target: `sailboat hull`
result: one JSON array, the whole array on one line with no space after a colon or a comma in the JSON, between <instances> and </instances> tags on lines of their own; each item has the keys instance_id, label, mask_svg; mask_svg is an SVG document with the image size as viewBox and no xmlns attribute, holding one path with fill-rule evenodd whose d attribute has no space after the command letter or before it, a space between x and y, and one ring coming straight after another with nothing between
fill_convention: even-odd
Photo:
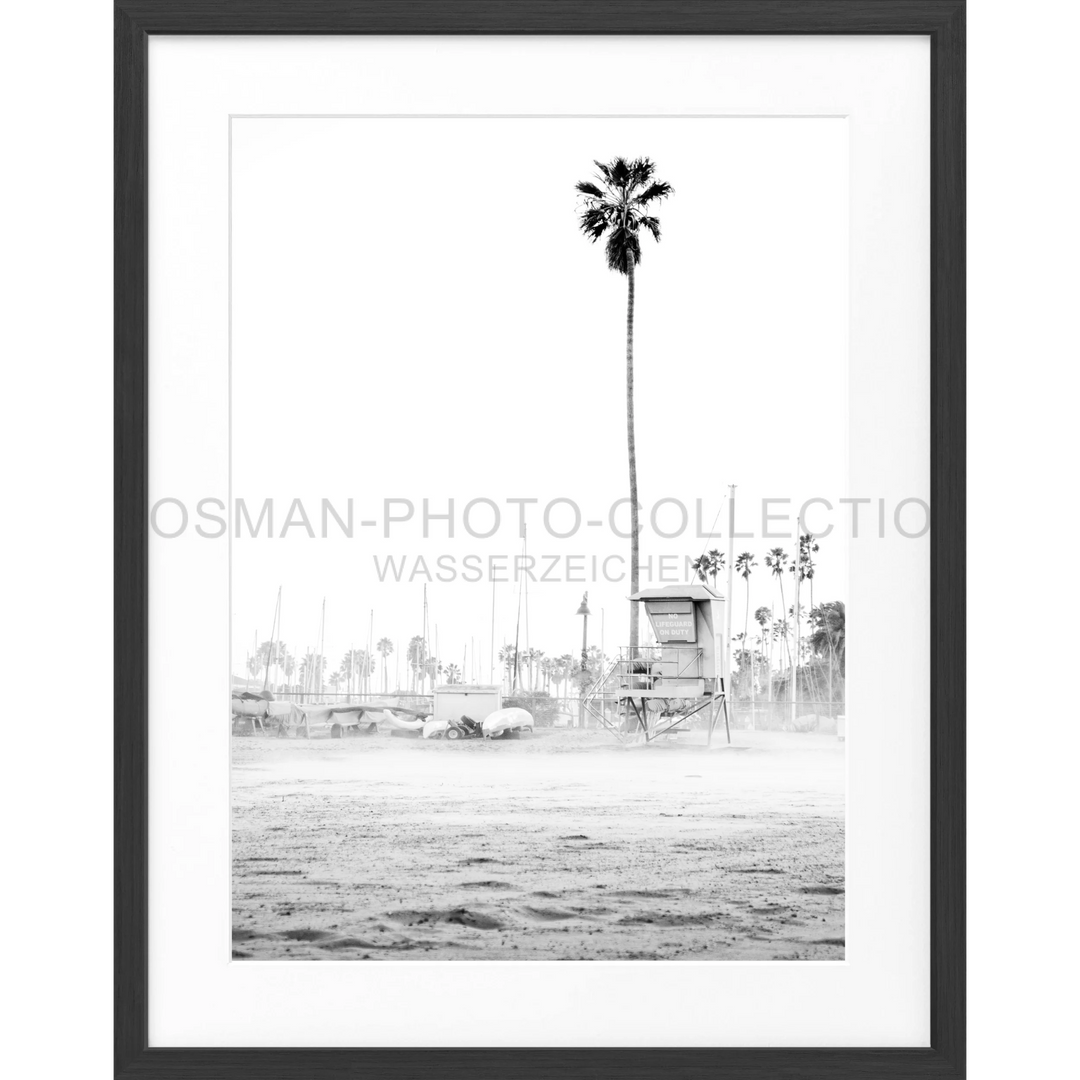
<instances>
[{"instance_id":1,"label":"sailboat hull","mask_svg":"<svg viewBox=\"0 0 1080 1080\"><path fill-rule=\"evenodd\" d=\"M498 737L510 731L532 730L534 724L533 715L523 708L512 707L499 710L490 714L483 722L483 734L485 738Z\"/></svg>"}]
</instances>

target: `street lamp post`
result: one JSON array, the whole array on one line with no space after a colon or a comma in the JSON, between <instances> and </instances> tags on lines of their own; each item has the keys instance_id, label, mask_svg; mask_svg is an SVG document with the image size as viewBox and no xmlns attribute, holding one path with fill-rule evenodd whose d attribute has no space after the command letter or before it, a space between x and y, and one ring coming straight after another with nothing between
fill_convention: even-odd
<instances>
[{"instance_id":1,"label":"street lamp post","mask_svg":"<svg viewBox=\"0 0 1080 1080\"><path fill-rule=\"evenodd\" d=\"M588 606L586 592L580 605L577 614L583 617L583 631L581 661L581 669L579 681L579 728L585 728L585 695L587 676L587 628L588 618L591 613Z\"/></svg>"}]
</instances>

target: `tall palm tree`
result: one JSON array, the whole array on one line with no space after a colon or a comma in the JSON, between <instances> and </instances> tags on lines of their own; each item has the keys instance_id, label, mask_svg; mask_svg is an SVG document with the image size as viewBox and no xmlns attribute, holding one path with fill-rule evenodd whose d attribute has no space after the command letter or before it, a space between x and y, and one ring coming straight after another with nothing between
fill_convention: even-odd
<instances>
[{"instance_id":1,"label":"tall palm tree","mask_svg":"<svg viewBox=\"0 0 1080 1080\"><path fill-rule=\"evenodd\" d=\"M393 642L389 639L383 636L378 642L376 646L376 651L382 656L383 682L383 693L387 693L387 657L394 652Z\"/></svg>"},{"instance_id":2,"label":"tall palm tree","mask_svg":"<svg viewBox=\"0 0 1080 1080\"><path fill-rule=\"evenodd\" d=\"M587 653L588 669L592 682L604 671L604 655L598 646L593 645L588 647Z\"/></svg>"},{"instance_id":3,"label":"tall palm tree","mask_svg":"<svg viewBox=\"0 0 1080 1080\"><path fill-rule=\"evenodd\" d=\"M846 674L846 606L841 600L824 603L811 610L810 617L814 629L809 638L809 645L816 655L821 656L828 654L837 658L841 674Z\"/></svg>"},{"instance_id":4,"label":"tall palm tree","mask_svg":"<svg viewBox=\"0 0 1080 1080\"><path fill-rule=\"evenodd\" d=\"M563 659L561 656L550 659L550 683L554 685L555 689L555 696L559 696L559 689L563 681L563 676L564 670Z\"/></svg>"},{"instance_id":5,"label":"tall palm tree","mask_svg":"<svg viewBox=\"0 0 1080 1080\"><path fill-rule=\"evenodd\" d=\"M544 681L544 692L550 693L551 684L558 665L558 659L544 655L540 661L541 671Z\"/></svg>"},{"instance_id":6,"label":"tall palm tree","mask_svg":"<svg viewBox=\"0 0 1080 1080\"><path fill-rule=\"evenodd\" d=\"M784 669L783 658L783 654L785 651L788 657L789 669L791 661L791 654L789 638L790 624L787 619L775 619L773 625L773 632L775 639L781 641L783 644L780 660L780 668L782 674Z\"/></svg>"},{"instance_id":7,"label":"tall palm tree","mask_svg":"<svg viewBox=\"0 0 1080 1080\"><path fill-rule=\"evenodd\" d=\"M781 547L774 547L765 557L764 561L766 566L777 579L781 594L781 612L786 611L786 604L783 587L783 573L788 560L788 553ZM785 621L784 628L784 648L787 652L790 660L790 647L787 640L787 625Z\"/></svg>"},{"instance_id":8,"label":"tall palm tree","mask_svg":"<svg viewBox=\"0 0 1080 1080\"><path fill-rule=\"evenodd\" d=\"M530 647L521 651L521 658L524 669L528 679L528 691L533 691L534 672L537 650Z\"/></svg>"},{"instance_id":9,"label":"tall palm tree","mask_svg":"<svg viewBox=\"0 0 1080 1080\"><path fill-rule=\"evenodd\" d=\"M746 589L746 598L744 620L743 642L745 649L749 642L748 628L749 616L749 579L756 564L756 557L751 552L743 552L738 555L734 564L734 571L744 578ZM751 672L750 677L751 699L752 705L755 699L754 684L754 654L752 649L750 653Z\"/></svg>"},{"instance_id":10,"label":"tall palm tree","mask_svg":"<svg viewBox=\"0 0 1080 1080\"><path fill-rule=\"evenodd\" d=\"M708 585L710 579L714 592L716 587L716 581L718 574L726 567L726 555L714 548L698 557L691 565L691 569L695 571L700 580Z\"/></svg>"},{"instance_id":11,"label":"tall palm tree","mask_svg":"<svg viewBox=\"0 0 1080 1080\"><path fill-rule=\"evenodd\" d=\"M799 532L797 536L796 558L790 570L794 578L794 604L791 612L793 624L795 641L793 689L792 698L793 706L797 699L799 680L798 670L802 652L802 623L804 615L801 603L801 583L809 578L811 591L811 607L813 607L812 595L814 568L812 555L818 552L819 546L814 539L813 534Z\"/></svg>"},{"instance_id":12,"label":"tall palm tree","mask_svg":"<svg viewBox=\"0 0 1080 1080\"><path fill-rule=\"evenodd\" d=\"M545 667L547 660L546 656L543 650L537 648L532 650L532 664L535 668L535 673L540 680L545 678ZM531 669L530 678L530 688L533 688L532 683L533 675Z\"/></svg>"},{"instance_id":13,"label":"tall palm tree","mask_svg":"<svg viewBox=\"0 0 1080 1080\"><path fill-rule=\"evenodd\" d=\"M326 666L326 657L309 650L300 664L299 675L304 687L305 693L318 693Z\"/></svg>"},{"instance_id":14,"label":"tall palm tree","mask_svg":"<svg viewBox=\"0 0 1080 1080\"><path fill-rule=\"evenodd\" d=\"M412 689L415 691L419 682L424 676L426 662L428 658L426 646L423 635L414 635L410 640L407 647L407 659L412 675Z\"/></svg>"},{"instance_id":15,"label":"tall palm tree","mask_svg":"<svg viewBox=\"0 0 1080 1080\"><path fill-rule=\"evenodd\" d=\"M584 235L593 243L605 236L605 250L608 268L627 277L628 285L626 332L626 403L631 521L631 594L637 594L639 586L639 525L634 414L633 335L635 293L635 268L641 261L640 233L644 228L656 241L660 240L660 221L649 212L656 203L672 194L673 188L668 183L653 180L655 165L649 158L629 159L617 157L609 163L594 162L598 171L594 180L577 182L576 189L585 199L579 218L579 226ZM639 604L630 602L630 646L635 649L639 640Z\"/></svg>"},{"instance_id":16,"label":"tall palm tree","mask_svg":"<svg viewBox=\"0 0 1080 1080\"><path fill-rule=\"evenodd\" d=\"M370 676L374 673L375 667L374 657L370 655L367 649L353 650L353 664L357 680L357 688L360 693L370 693Z\"/></svg>"},{"instance_id":17,"label":"tall palm tree","mask_svg":"<svg viewBox=\"0 0 1080 1080\"><path fill-rule=\"evenodd\" d=\"M345 654L340 664L339 671L342 676L342 681L345 685L351 701L354 685L354 680L358 669L359 651L355 649L350 649Z\"/></svg>"},{"instance_id":18,"label":"tall palm tree","mask_svg":"<svg viewBox=\"0 0 1080 1080\"><path fill-rule=\"evenodd\" d=\"M734 651L734 661L737 666L735 674L732 678L733 696L737 699L739 695L739 685L748 682L752 687L752 675L749 669L749 665L752 661L752 654L749 654L747 636L745 632L741 632L732 636L732 644L738 646Z\"/></svg>"},{"instance_id":19,"label":"tall palm tree","mask_svg":"<svg viewBox=\"0 0 1080 1080\"><path fill-rule=\"evenodd\" d=\"M264 671L268 680L271 667L279 663L282 656L283 645L277 641L264 641L259 644L253 659L257 661L253 674L257 677L259 671Z\"/></svg>"},{"instance_id":20,"label":"tall palm tree","mask_svg":"<svg viewBox=\"0 0 1080 1080\"><path fill-rule=\"evenodd\" d=\"M563 684L568 681L575 669L575 657L571 654L567 653L561 655L555 659L552 675L552 679L555 683L558 691Z\"/></svg>"},{"instance_id":21,"label":"tall palm tree","mask_svg":"<svg viewBox=\"0 0 1080 1080\"><path fill-rule=\"evenodd\" d=\"M507 681L509 686L513 687L513 676L517 668L521 658L518 649L511 645L504 645L500 650L498 654L499 660L505 665L507 673Z\"/></svg>"},{"instance_id":22,"label":"tall palm tree","mask_svg":"<svg viewBox=\"0 0 1080 1080\"><path fill-rule=\"evenodd\" d=\"M761 639L763 644L767 639L767 628L772 615L769 606L761 606L755 610L754 618L761 629ZM767 673L767 700L771 702L772 696L771 647L769 648L769 656L765 658L768 669Z\"/></svg>"},{"instance_id":23,"label":"tall palm tree","mask_svg":"<svg viewBox=\"0 0 1080 1080\"><path fill-rule=\"evenodd\" d=\"M798 540L798 552L796 561L788 568L793 575L795 594L795 611L799 614L795 621L796 634L800 633L803 614L802 606L800 602L802 582L809 580L811 593L810 607L813 608L813 579L815 571L815 564L811 556L819 551L819 546L814 539L813 534L800 534Z\"/></svg>"},{"instance_id":24,"label":"tall palm tree","mask_svg":"<svg viewBox=\"0 0 1080 1080\"><path fill-rule=\"evenodd\" d=\"M834 716L836 705L834 697L834 664L838 658L841 677L846 675L846 607L842 601L832 601L811 609L810 616L811 624L814 628L809 640L810 647L817 656L828 655L828 699L830 716Z\"/></svg>"},{"instance_id":25,"label":"tall palm tree","mask_svg":"<svg viewBox=\"0 0 1080 1080\"><path fill-rule=\"evenodd\" d=\"M810 608L814 608L813 581L815 575L816 565L812 557L819 552L820 546L816 541L813 534L809 533L800 535L799 544L799 550L800 572L798 576L799 580L807 580L810 584Z\"/></svg>"},{"instance_id":26,"label":"tall palm tree","mask_svg":"<svg viewBox=\"0 0 1080 1080\"><path fill-rule=\"evenodd\" d=\"M429 655L424 665L425 678L430 679L432 687L434 687L438 676L442 674L445 669L443 664L435 657Z\"/></svg>"}]
</instances>

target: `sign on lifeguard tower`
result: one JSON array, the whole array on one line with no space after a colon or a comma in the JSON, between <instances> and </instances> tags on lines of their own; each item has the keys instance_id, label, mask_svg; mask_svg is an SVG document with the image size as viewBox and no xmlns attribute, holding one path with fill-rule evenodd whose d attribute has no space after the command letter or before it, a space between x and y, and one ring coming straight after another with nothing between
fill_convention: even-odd
<instances>
[{"instance_id":1,"label":"sign on lifeguard tower","mask_svg":"<svg viewBox=\"0 0 1080 1080\"><path fill-rule=\"evenodd\" d=\"M726 653L721 644L724 624L724 598L701 583L640 590L629 599L643 605L656 639L656 644L623 647L617 661L590 692L585 707L607 728L617 734L643 736L646 742L670 732L707 709L709 743L721 709L730 741L726 697ZM613 724L613 713L620 719Z\"/></svg>"},{"instance_id":2,"label":"sign on lifeguard tower","mask_svg":"<svg viewBox=\"0 0 1080 1080\"><path fill-rule=\"evenodd\" d=\"M645 608L659 643L693 643L697 641L693 600L645 600Z\"/></svg>"}]
</instances>

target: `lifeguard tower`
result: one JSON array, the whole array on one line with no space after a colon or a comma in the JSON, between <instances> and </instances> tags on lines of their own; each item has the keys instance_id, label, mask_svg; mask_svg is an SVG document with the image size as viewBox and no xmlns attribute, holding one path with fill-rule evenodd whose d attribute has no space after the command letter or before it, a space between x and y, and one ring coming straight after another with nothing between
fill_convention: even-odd
<instances>
[{"instance_id":1,"label":"lifeguard tower","mask_svg":"<svg viewBox=\"0 0 1080 1080\"><path fill-rule=\"evenodd\" d=\"M708 746L712 744L714 730L722 711L728 744L731 740L726 695L726 652L722 646L725 598L701 583L641 590L629 599L643 605L657 640L655 645L621 647L618 656L588 691L585 701L587 712L622 741L633 737L648 742L674 731L693 717L706 712L708 720Z\"/></svg>"}]
</instances>

